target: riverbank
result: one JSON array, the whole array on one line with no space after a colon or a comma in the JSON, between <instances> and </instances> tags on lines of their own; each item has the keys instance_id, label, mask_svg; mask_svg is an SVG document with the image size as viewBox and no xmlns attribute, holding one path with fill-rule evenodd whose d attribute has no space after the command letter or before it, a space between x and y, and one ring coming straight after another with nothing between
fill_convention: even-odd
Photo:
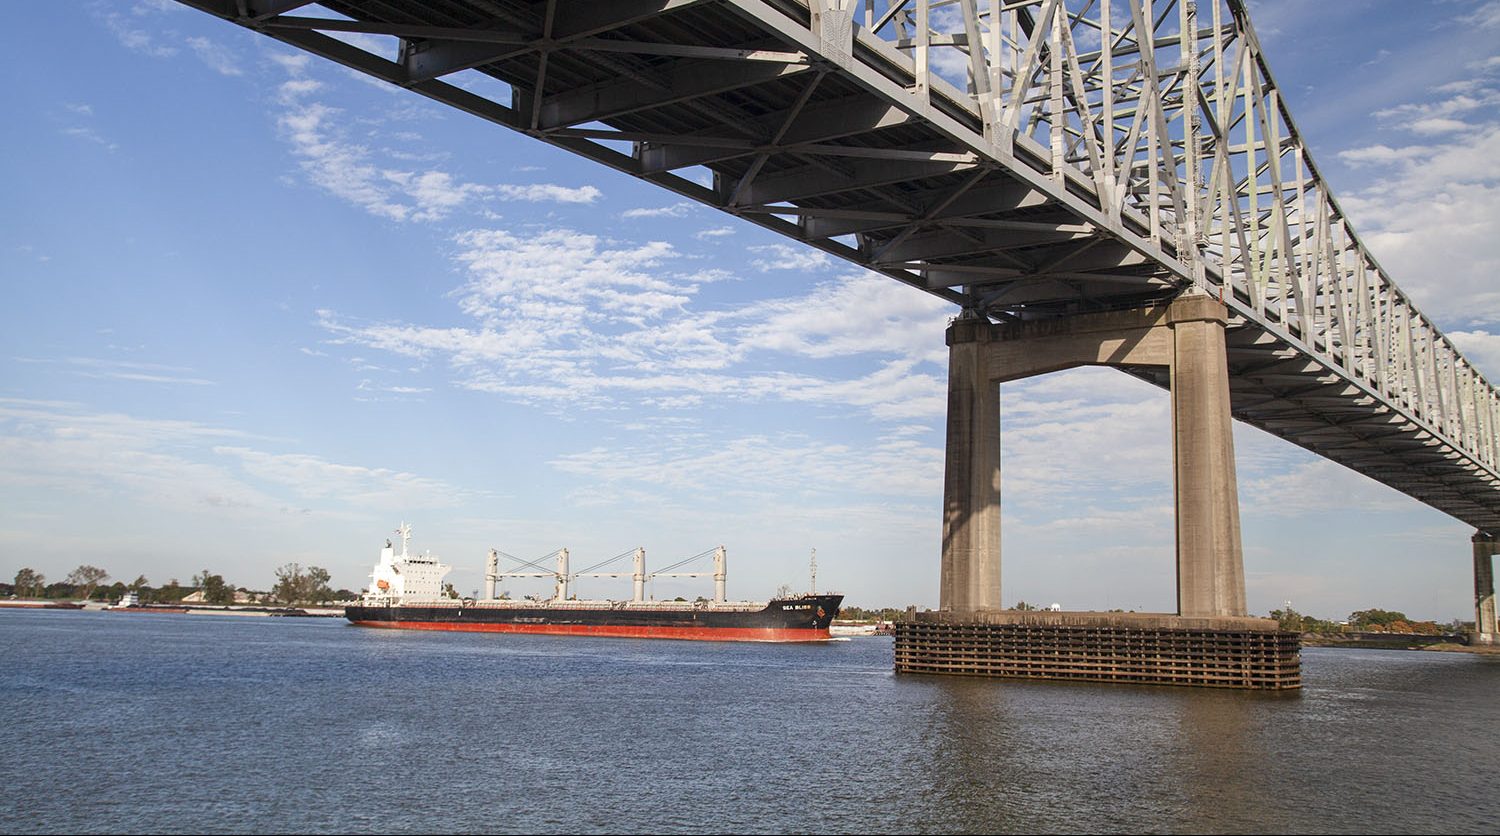
<instances>
[{"instance_id":1,"label":"riverbank","mask_svg":"<svg viewBox=\"0 0 1500 836\"><path fill-rule=\"evenodd\" d=\"M345 615L343 605L333 607L321 606L284 607L244 605L149 604L120 608L98 601L80 602L18 599L14 600L0 600L0 608L19 609L40 609L66 611L104 611L122 614L169 614L274 617L310 617L341 618Z\"/></svg>"},{"instance_id":2,"label":"riverbank","mask_svg":"<svg viewBox=\"0 0 1500 836\"><path fill-rule=\"evenodd\" d=\"M1467 637L1455 635L1408 634L1390 633L1363 633L1304 633L1301 637L1302 647L1316 647L1405 650L1469 653L1483 655L1500 655L1500 645L1471 645L1467 643Z\"/></svg>"}]
</instances>

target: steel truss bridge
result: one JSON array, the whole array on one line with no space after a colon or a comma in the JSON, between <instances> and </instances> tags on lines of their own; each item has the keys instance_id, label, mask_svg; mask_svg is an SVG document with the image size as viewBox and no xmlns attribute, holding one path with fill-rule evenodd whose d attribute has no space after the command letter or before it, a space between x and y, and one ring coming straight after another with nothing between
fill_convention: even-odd
<instances>
[{"instance_id":1,"label":"steel truss bridge","mask_svg":"<svg viewBox=\"0 0 1500 836\"><path fill-rule=\"evenodd\" d=\"M1221 299L1229 310L1228 355L1233 416L1417 498L1484 531L1500 532L1500 394L1390 279L1357 235L1317 169L1263 56L1242 0L327 0L179 0L265 35L640 178L1001 321L1031 320L1149 304L1197 287ZM365 50L348 33L387 37L388 55ZM1157 371L1133 372L1165 387Z\"/></svg>"}]
</instances>

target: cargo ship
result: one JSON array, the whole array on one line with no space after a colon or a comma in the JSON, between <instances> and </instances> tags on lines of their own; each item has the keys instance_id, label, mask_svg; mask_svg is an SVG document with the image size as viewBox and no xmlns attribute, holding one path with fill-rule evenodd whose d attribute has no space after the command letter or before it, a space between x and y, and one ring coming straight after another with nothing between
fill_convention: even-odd
<instances>
[{"instance_id":1,"label":"cargo ship","mask_svg":"<svg viewBox=\"0 0 1500 836\"><path fill-rule=\"evenodd\" d=\"M558 549L556 570L541 565L541 561L517 561L530 571L500 572L500 551L490 550L484 599L456 598L446 593L443 579L452 569L432 555L409 553L410 526L403 524L397 531L402 543L399 554L388 539L371 576L371 584L358 603L346 607L346 618L356 626L429 630L758 642L813 642L830 640L830 624L839 611L843 595L812 593L757 602L725 600L726 553L722 545L713 551L715 591L714 599L659 601L645 599L645 584L652 576L700 576L708 573L662 571L646 575L644 548L612 558L607 563L634 554L634 597L629 600L578 600L568 595L571 582L580 576L621 577L625 572L569 572L567 549ZM556 583L552 599L515 601L496 596L496 582L506 577L552 577Z\"/></svg>"}]
</instances>

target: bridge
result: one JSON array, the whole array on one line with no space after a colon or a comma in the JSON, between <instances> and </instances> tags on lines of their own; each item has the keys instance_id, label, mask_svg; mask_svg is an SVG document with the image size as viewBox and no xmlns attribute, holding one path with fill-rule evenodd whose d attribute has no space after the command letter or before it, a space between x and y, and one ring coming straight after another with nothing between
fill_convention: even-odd
<instances>
[{"instance_id":1,"label":"bridge","mask_svg":"<svg viewBox=\"0 0 1500 836\"><path fill-rule=\"evenodd\" d=\"M1500 394L1396 285L1359 237L1319 172L1269 69L1241 0L323 0L179 0L244 27L657 185L953 302L941 608L961 613L999 608L999 382L1083 364L1111 365L1172 391L1177 508L1179 616L1246 614L1230 416L1373 478L1473 526L1478 632L1495 633L1490 565L1500 518ZM348 33L387 37L389 55L351 44ZM460 84L483 75L490 97Z\"/></svg>"}]
</instances>

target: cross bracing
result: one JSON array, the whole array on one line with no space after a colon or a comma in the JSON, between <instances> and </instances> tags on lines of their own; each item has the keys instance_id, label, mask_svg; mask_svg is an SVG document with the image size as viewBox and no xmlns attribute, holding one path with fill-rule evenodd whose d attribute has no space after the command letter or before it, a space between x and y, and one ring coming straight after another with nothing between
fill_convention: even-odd
<instances>
[{"instance_id":1,"label":"cross bracing","mask_svg":"<svg viewBox=\"0 0 1500 836\"><path fill-rule=\"evenodd\" d=\"M1380 268L1327 188L1279 92L1240 0L328 0L181 0L212 14L684 195L999 320L1035 319L1158 302L1195 286L1221 298L1230 311L1229 356L1235 416L1405 492L1484 530L1500 530L1500 395ZM362 49L348 33L383 36L393 45L387 55ZM502 93L487 97L460 85L476 72Z\"/></svg>"}]
</instances>

